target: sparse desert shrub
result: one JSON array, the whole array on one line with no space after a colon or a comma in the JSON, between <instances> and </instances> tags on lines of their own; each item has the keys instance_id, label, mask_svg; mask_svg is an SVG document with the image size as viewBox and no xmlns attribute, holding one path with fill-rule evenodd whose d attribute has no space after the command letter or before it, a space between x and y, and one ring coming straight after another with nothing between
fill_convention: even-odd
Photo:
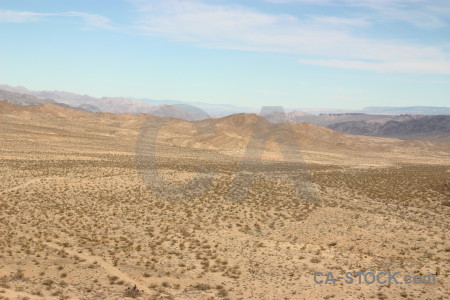
<instances>
[{"instance_id":1,"label":"sparse desert shrub","mask_svg":"<svg viewBox=\"0 0 450 300\"><path fill-rule=\"evenodd\" d=\"M133 287L127 287L124 292L124 297L132 298L136 298L142 295L142 291L139 290L135 284Z\"/></svg>"},{"instance_id":2,"label":"sparse desert shrub","mask_svg":"<svg viewBox=\"0 0 450 300\"><path fill-rule=\"evenodd\" d=\"M45 279L47 280L44 280L42 284L48 286L50 286L54 284L54 281L50 279Z\"/></svg>"},{"instance_id":3,"label":"sparse desert shrub","mask_svg":"<svg viewBox=\"0 0 450 300\"><path fill-rule=\"evenodd\" d=\"M9 288L10 287L8 283L8 278L7 276L3 276L1 277L0 278L0 287L7 288Z\"/></svg>"},{"instance_id":4,"label":"sparse desert shrub","mask_svg":"<svg viewBox=\"0 0 450 300\"><path fill-rule=\"evenodd\" d=\"M220 289L218 292L218 296L221 297L227 297L229 293L224 289Z\"/></svg>"},{"instance_id":5,"label":"sparse desert shrub","mask_svg":"<svg viewBox=\"0 0 450 300\"><path fill-rule=\"evenodd\" d=\"M196 289L198 290L202 290L203 291L211 289L211 286L207 284L201 283L199 284L197 284L192 287Z\"/></svg>"},{"instance_id":6,"label":"sparse desert shrub","mask_svg":"<svg viewBox=\"0 0 450 300\"><path fill-rule=\"evenodd\" d=\"M319 258L315 257L311 259L310 262L313 263L320 263L321 261Z\"/></svg>"},{"instance_id":7,"label":"sparse desert shrub","mask_svg":"<svg viewBox=\"0 0 450 300\"><path fill-rule=\"evenodd\" d=\"M11 277L12 280L23 280L25 278L24 273L24 271L20 269L18 269Z\"/></svg>"}]
</instances>

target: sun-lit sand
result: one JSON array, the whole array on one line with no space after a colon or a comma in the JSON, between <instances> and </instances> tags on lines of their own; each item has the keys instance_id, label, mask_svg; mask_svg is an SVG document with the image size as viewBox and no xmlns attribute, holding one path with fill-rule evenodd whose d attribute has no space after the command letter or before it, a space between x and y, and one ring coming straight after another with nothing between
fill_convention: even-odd
<instances>
[{"instance_id":1,"label":"sun-lit sand","mask_svg":"<svg viewBox=\"0 0 450 300\"><path fill-rule=\"evenodd\" d=\"M166 119L126 114L95 114L49 105L34 107L20 107L0 102L0 299L215 299L450 299L450 293L450 177L450 152L447 144L353 136L310 124L271 124L257 116L243 114L198 122L196 127L186 121L172 119L158 134L156 151L157 173L170 184L190 181L201 166L215 171L200 180L212 180L205 193L194 199L187 199L188 191L164 196L149 189L141 175L147 171L137 167L136 144L142 124L150 126ZM437 274L437 283L433 285L349 285L339 280L336 284L318 285L312 280L315 272L342 274L351 271L390 271L405 274ZM253 165L240 164L250 137L256 129L269 140L262 159ZM273 137L292 138L301 146L296 161L285 162ZM291 180L300 167L306 173L302 186L306 192L299 197ZM248 197L242 202L227 198L229 189L248 191ZM242 171L246 171L251 187L236 185L234 179ZM214 126L214 131L195 136L195 128L206 129Z\"/></svg>"}]
</instances>

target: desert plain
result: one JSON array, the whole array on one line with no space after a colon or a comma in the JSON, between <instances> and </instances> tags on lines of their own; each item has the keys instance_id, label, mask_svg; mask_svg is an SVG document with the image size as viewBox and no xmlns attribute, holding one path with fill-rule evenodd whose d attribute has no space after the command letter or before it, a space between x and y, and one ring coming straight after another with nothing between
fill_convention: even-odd
<instances>
[{"instance_id":1,"label":"desert plain","mask_svg":"<svg viewBox=\"0 0 450 300\"><path fill-rule=\"evenodd\" d=\"M194 122L137 114L90 113L49 104L38 106L18 106L0 101L0 299L350 299L450 299L450 145L445 143L401 140L348 135L308 123L288 124L273 124L254 114L240 114ZM436 274L436 283L416 285L346 284L342 279L333 284L315 284L314 272L341 274L357 272L398 272L402 274ZM291 155L284 156L279 141L296 142L300 147L286 149ZM146 140L144 127L150 130L158 128L156 138ZM246 197L239 200L230 197L230 190ZM256 148L247 147L257 132ZM153 159L155 164L146 164L147 159ZM235 181L242 173L245 180Z\"/></svg>"}]
</instances>

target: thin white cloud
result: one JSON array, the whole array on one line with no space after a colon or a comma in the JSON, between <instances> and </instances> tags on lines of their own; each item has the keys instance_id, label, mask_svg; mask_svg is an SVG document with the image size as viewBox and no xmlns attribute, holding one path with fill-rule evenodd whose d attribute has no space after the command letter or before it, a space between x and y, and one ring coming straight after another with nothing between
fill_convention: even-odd
<instances>
[{"instance_id":1,"label":"thin white cloud","mask_svg":"<svg viewBox=\"0 0 450 300\"><path fill-rule=\"evenodd\" d=\"M60 14L62 16L74 17L78 17L82 19L87 27L97 27L107 29L111 29L112 27L110 23L111 23L109 18L100 15L81 12L69 12Z\"/></svg>"},{"instance_id":2,"label":"thin white cloud","mask_svg":"<svg viewBox=\"0 0 450 300\"><path fill-rule=\"evenodd\" d=\"M331 16L312 16L311 18L315 23L324 25L329 26L355 26L362 27L370 25L372 22L364 18L347 18Z\"/></svg>"},{"instance_id":3,"label":"thin white cloud","mask_svg":"<svg viewBox=\"0 0 450 300\"><path fill-rule=\"evenodd\" d=\"M350 8L360 8L371 10L372 19L382 22L389 21L400 21L410 23L418 27L435 29L436 28L448 27L450 21L449 17L450 13L450 0L366 0L263 0L266 2L281 4L292 3L315 5L325 5L334 7L343 6Z\"/></svg>"},{"instance_id":4,"label":"thin white cloud","mask_svg":"<svg viewBox=\"0 0 450 300\"><path fill-rule=\"evenodd\" d=\"M375 62L371 62L348 60L312 60L302 59L298 61L303 64L309 64L327 67L362 70L366 71L385 72L397 72L414 73L425 74L429 73L436 74L450 74L450 61L427 60L419 61L393 61Z\"/></svg>"},{"instance_id":5,"label":"thin white cloud","mask_svg":"<svg viewBox=\"0 0 450 300\"><path fill-rule=\"evenodd\" d=\"M98 27L107 29L111 28L110 21L108 18L100 15L81 12L73 12L51 13L46 13L23 11L0 10L0 22L9 22L16 23L35 22L44 21L51 17L71 17L80 18L85 26L90 27Z\"/></svg>"},{"instance_id":6,"label":"thin white cloud","mask_svg":"<svg viewBox=\"0 0 450 300\"><path fill-rule=\"evenodd\" d=\"M314 16L302 19L288 14L273 14L260 12L243 6L223 5L213 5L205 2L192 0L141 0L135 3L142 16L137 28L145 34L164 37L173 40L191 43L197 46L214 48L292 53L304 57L300 62L310 64L384 72L431 73L432 74L449 74L450 52L443 47L432 46L398 40L374 39L354 34L352 29L367 26L368 22L363 19ZM363 0L368 3L373 1Z\"/></svg>"},{"instance_id":7,"label":"thin white cloud","mask_svg":"<svg viewBox=\"0 0 450 300\"><path fill-rule=\"evenodd\" d=\"M283 4L290 3L305 3L309 4L330 5L342 5L358 7L366 7L374 9L379 9L395 7L400 8L423 7L423 6L444 5L450 2L447 0L432 0L434 1L426 0L263 0L266 2Z\"/></svg>"},{"instance_id":8,"label":"thin white cloud","mask_svg":"<svg viewBox=\"0 0 450 300\"><path fill-rule=\"evenodd\" d=\"M48 16L49 14L38 13L32 12L22 11L0 10L0 22L11 22L15 23L28 22L34 22L42 20L42 17Z\"/></svg>"}]
</instances>

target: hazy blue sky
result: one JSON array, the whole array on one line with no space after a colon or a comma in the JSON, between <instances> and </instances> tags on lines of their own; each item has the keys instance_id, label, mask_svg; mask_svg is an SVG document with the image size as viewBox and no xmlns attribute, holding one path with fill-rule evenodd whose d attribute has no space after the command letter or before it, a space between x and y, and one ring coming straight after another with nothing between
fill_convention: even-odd
<instances>
[{"instance_id":1,"label":"hazy blue sky","mask_svg":"<svg viewBox=\"0 0 450 300\"><path fill-rule=\"evenodd\" d=\"M288 107L323 107L360 108L366 106L400 106L421 105L450 106L450 0L248 0L244 1L196 0L95 0L0 0L0 83L25 86L31 89L64 90L96 96L125 96L235 104L258 107L262 105L282 105Z\"/></svg>"}]
</instances>

